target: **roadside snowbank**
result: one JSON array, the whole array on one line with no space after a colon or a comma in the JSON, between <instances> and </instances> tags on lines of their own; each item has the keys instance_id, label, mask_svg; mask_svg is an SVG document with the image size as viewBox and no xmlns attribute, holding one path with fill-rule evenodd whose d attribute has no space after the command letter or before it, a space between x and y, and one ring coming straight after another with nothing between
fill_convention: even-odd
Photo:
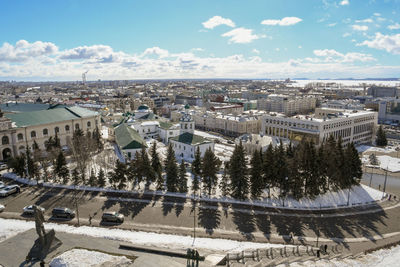
<instances>
[{"instance_id":1,"label":"roadside snowbank","mask_svg":"<svg viewBox=\"0 0 400 267\"><path fill-rule=\"evenodd\" d=\"M377 156L378 161L379 159L380 164L380 168L384 170L387 170L391 172L400 172L400 159L384 155L380 156Z\"/></svg>"},{"instance_id":2,"label":"roadside snowbank","mask_svg":"<svg viewBox=\"0 0 400 267\"><path fill-rule=\"evenodd\" d=\"M227 239L214 238L196 238L194 243L192 236L185 236L166 234L151 233L149 232L133 231L118 229L109 229L105 228L84 226L78 227L63 224L45 223L45 229L53 229L57 232L64 232L72 234L76 234L95 237L128 242L135 244L173 249L186 249L190 247L194 247L200 249L204 249L223 252L234 252L249 249L276 247L281 247L284 245L275 244L235 241ZM1 240L2 242L6 239L26 230L33 229L35 225L34 221L28 221L9 219L4 219L0 218L0 236L6 237ZM16 228L11 233L7 233L11 229Z\"/></svg>"},{"instance_id":3,"label":"roadside snowbank","mask_svg":"<svg viewBox=\"0 0 400 267\"><path fill-rule=\"evenodd\" d=\"M87 267L104 266L115 267L130 266L132 261L123 256L115 256L108 254L95 251L91 251L83 249L73 249L63 253L57 257L53 258L49 266L52 267Z\"/></svg>"},{"instance_id":4,"label":"roadside snowbank","mask_svg":"<svg viewBox=\"0 0 400 267\"><path fill-rule=\"evenodd\" d=\"M397 151L393 148L395 147L386 147L380 148L382 147L377 147L365 145L361 145L357 147L357 151L360 153L367 152L375 152L388 153L395 152Z\"/></svg>"},{"instance_id":5,"label":"roadside snowbank","mask_svg":"<svg viewBox=\"0 0 400 267\"><path fill-rule=\"evenodd\" d=\"M240 204L264 207L277 207L285 209L334 209L340 207L364 205L381 201L387 194L362 184L357 186L353 186L349 193L348 189L335 192L329 192L314 199L304 198L298 200L288 197L283 200L279 198L269 198L265 197L259 200L248 200L242 201L218 195L213 195L210 197L204 194L200 199L197 195L196 199L205 201L235 204ZM43 183L43 186L48 187L91 191L121 193L129 193L136 192L138 191L121 190L106 188L83 186L63 185L59 184ZM147 195L169 196L190 199L195 198L192 194L164 192L162 191L147 191L139 193ZM36 185L36 181L18 177L15 173L5 173L3 176L21 183L32 185ZM350 197L348 202L348 196Z\"/></svg>"}]
</instances>

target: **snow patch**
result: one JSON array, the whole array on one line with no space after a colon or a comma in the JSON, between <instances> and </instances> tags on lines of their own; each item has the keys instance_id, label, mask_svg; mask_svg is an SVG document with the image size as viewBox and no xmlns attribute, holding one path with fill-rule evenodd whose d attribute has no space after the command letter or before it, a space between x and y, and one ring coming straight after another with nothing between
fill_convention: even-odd
<instances>
[{"instance_id":1,"label":"snow patch","mask_svg":"<svg viewBox=\"0 0 400 267\"><path fill-rule=\"evenodd\" d=\"M115 256L101 252L85 250L86 249L72 249L52 259L49 267L90 267L101 266L105 265L111 267L124 266L128 266L133 262L124 256Z\"/></svg>"},{"instance_id":2,"label":"snow patch","mask_svg":"<svg viewBox=\"0 0 400 267\"><path fill-rule=\"evenodd\" d=\"M105 228L84 226L76 227L64 224L48 223L44 223L46 229L53 229L57 232L63 232L107 239L129 242L134 244L174 249L186 249L191 247L200 249L204 249L225 252L238 252L247 249L251 249L275 247L283 247L283 245L275 244L238 241L216 238L196 238L193 243L193 237L177 235L152 233L148 232L123 230L121 229L109 229ZM7 231L16 227L21 232L34 228L36 224L32 221L26 221L10 219L4 219L0 218L0 232L0 236L7 235ZM5 224L9 227L4 228Z\"/></svg>"},{"instance_id":3,"label":"snow patch","mask_svg":"<svg viewBox=\"0 0 400 267\"><path fill-rule=\"evenodd\" d=\"M377 156L378 161L379 159L380 164L380 168L392 172L400 172L400 159L384 155L380 155L382 156Z\"/></svg>"}]
</instances>

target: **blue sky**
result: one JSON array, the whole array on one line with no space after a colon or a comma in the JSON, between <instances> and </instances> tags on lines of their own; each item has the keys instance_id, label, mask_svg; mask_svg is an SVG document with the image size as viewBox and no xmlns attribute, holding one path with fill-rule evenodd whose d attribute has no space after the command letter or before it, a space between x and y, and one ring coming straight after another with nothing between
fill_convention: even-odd
<instances>
[{"instance_id":1,"label":"blue sky","mask_svg":"<svg viewBox=\"0 0 400 267\"><path fill-rule=\"evenodd\" d=\"M1 0L0 6L0 80L77 80L83 71L89 70L88 79L194 78L269 78L300 77L316 78L365 77L400 77L400 0L394 0L286 0L172 1L163 0L155 1L105 1L101 0L69 1L13 1Z\"/></svg>"}]
</instances>

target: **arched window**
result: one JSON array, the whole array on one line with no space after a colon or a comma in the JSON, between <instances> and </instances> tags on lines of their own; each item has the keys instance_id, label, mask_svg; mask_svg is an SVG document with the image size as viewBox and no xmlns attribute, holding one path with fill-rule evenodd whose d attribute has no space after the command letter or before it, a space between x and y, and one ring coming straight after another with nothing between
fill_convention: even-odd
<instances>
[{"instance_id":1,"label":"arched window","mask_svg":"<svg viewBox=\"0 0 400 267\"><path fill-rule=\"evenodd\" d=\"M75 129L79 129L79 124L77 122L75 125Z\"/></svg>"},{"instance_id":2,"label":"arched window","mask_svg":"<svg viewBox=\"0 0 400 267\"><path fill-rule=\"evenodd\" d=\"M59 133L59 127L55 127L54 130L55 133Z\"/></svg>"},{"instance_id":3,"label":"arched window","mask_svg":"<svg viewBox=\"0 0 400 267\"><path fill-rule=\"evenodd\" d=\"M3 136L2 139L2 145L6 145L9 144L9 140L8 136Z\"/></svg>"},{"instance_id":4,"label":"arched window","mask_svg":"<svg viewBox=\"0 0 400 267\"><path fill-rule=\"evenodd\" d=\"M48 129L46 128L44 129L43 130L43 135L46 136L48 135Z\"/></svg>"},{"instance_id":5,"label":"arched window","mask_svg":"<svg viewBox=\"0 0 400 267\"><path fill-rule=\"evenodd\" d=\"M70 127L71 126L67 125L65 127L66 132L69 132L70 131Z\"/></svg>"},{"instance_id":6,"label":"arched window","mask_svg":"<svg viewBox=\"0 0 400 267\"><path fill-rule=\"evenodd\" d=\"M185 129L189 129L187 127L187 124L185 124Z\"/></svg>"},{"instance_id":7,"label":"arched window","mask_svg":"<svg viewBox=\"0 0 400 267\"><path fill-rule=\"evenodd\" d=\"M35 138L36 136L36 132L35 131L31 131L31 138Z\"/></svg>"},{"instance_id":8,"label":"arched window","mask_svg":"<svg viewBox=\"0 0 400 267\"><path fill-rule=\"evenodd\" d=\"M20 146L19 149L20 150L25 150L25 147L24 146Z\"/></svg>"},{"instance_id":9,"label":"arched window","mask_svg":"<svg viewBox=\"0 0 400 267\"><path fill-rule=\"evenodd\" d=\"M90 128L91 126L91 122L89 120L87 123L87 127Z\"/></svg>"},{"instance_id":10,"label":"arched window","mask_svg":"<svg viewBox=\"0 0 400 267\"><path fill-rule=\"evenodd\" d=\"M21 133L20 132L17 136L17 138L19 141L23 140L23 134Z\"/></svg>"}]
</instances>

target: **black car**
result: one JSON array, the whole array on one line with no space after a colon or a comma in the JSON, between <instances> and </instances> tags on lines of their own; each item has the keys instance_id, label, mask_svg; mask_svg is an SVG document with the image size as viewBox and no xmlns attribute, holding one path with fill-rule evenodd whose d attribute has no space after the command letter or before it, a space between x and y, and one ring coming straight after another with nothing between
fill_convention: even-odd
<instances>
[{"instance_id":1,"label":"black car","mask_svg":"<svg viewBox=\"0 0 400 267\"><path fill-rule=\"evenodd\" d=\"M57 207L52 210L52 216L55 218L68 218L66 219L74 218L75 216L75 212L72 210L68 208L61 207Z\"/></svg>"}]
</instances>

